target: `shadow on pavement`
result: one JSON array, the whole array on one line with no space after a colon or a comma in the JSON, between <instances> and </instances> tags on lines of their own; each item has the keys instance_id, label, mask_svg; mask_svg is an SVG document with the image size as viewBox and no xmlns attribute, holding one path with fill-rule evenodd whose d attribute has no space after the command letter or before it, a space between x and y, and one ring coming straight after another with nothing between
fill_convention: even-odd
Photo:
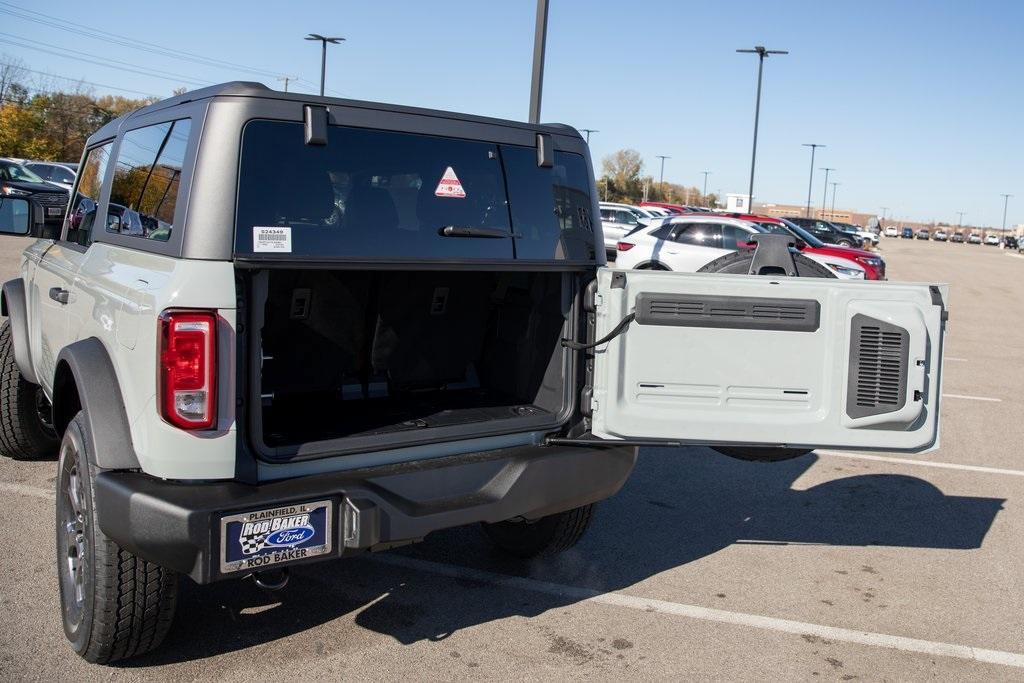
<instances>
[{"instance_id":1,"label":"shadow on pavement","mask_svg":"<svg viewBox=\"0 0 1024 683\"><path fill-rule=\"evenodd\" d=\"M602 591L617 591L737 543L812 543L842 546L872 545L959 550L979 548L1002 505L1003 499L948 496L927 481L911 476L879 474L844 476L838 472L852 472L847 460L831 459L819 465L834 479L801 491L791 487L820 458L814 454L782 463L759 464L736 461L700 448L643 450L632 478L617 496L601 504L589 533L577 547L555 558L528 562L508 560L494 552L475 526L435 533L423 543L396 551L411 557ZM163 648L152 655L127 662L126 666L147 666L207 657L281 639L354 612L356 624L404 643L441 639L464 628L515 615L530 617L575 601L543 593L526 593L466 579L444 578L374 561L372 556L295 568L290 586L278 593L265 593L248 582L230 582L208 586L183 585L176 624Z\"/></svg>"}]
</instances>

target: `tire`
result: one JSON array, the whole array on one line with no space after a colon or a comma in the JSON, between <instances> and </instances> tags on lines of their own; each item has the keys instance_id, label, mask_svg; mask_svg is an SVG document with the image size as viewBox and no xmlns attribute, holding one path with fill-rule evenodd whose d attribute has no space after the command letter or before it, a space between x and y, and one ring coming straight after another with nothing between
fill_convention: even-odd
<instances>
[{"instance_id":1,"label":"tire","mask_svg":"<svg viewBox=\"0 0 1024 683\"><path fill-rule=\"evenodd\" d=\"M50 407L40 387L27 381L21 374L16 363L10 320L6 320L0 328L0 455L20 460L36 460L51 457L57 452L59 443L51 424Z\"/></svg>"},{"instance_id":2,"label":"tire","mask_svg":"<svg viewBox=\"0 0 1024 683\"><path fill-rule=\"evenodd\" d=\"M532 522L526 521L505 521L491 524L483 523L481 528L498 550L506 554L522 559L551 556L567 550L575 545L581 539L591 522L593 515L593 503L574 509L544 517Z\"/></svg>"},{"instance_id":3,"label":"tire","mask_svg":"<svg viewBox=\"0 0 1024 683\"><path fill-rule=\"evenodd\" d=\"M79 412L66 429L60 448L59 474L57 478L56 533L57 567L62 619L66 635L76 653L89 662L104 664L146 653L160 645L169 630L175 610L178 582L178 574L141 559L120 547L104 535L96 520L93 457L88 451L87 429L83 413Z\"/></svg>"},{"instance_id":4,"label":"tire","mask_svg":"<svg viewBox=\"0 0 1024 683\"><path fill-rule=\"evenodd\" d=\"M712 449L722 454L739 460L761 462L779 462L799 457L810 453L812 449L793 448L741 447L712 447ZM697 272L737 274L744 274L748 272L754 256L753 251L741 251L730 253L704 266ZM834 274L823 266L801 254L793 254L798 277L836 278Z\"/></svg>"}]
</instances>

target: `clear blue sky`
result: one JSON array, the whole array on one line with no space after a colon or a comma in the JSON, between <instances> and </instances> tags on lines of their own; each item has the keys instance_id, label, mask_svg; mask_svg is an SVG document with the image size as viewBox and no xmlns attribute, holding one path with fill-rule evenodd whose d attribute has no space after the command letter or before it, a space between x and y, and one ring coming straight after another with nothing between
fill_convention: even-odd
<instances>
[{"instance_id":1,"label":"clear blue sky","mask_svg":"<svg viewBox=\"0 0 1024 683\"><path fill-rule=\"evenodd\" d=\"M874 211L888 205L899 218L956 221L958 209L966 212L964 223L1000 225L1003 192L1012 193L1008 224L1024 223L1024 144L1019 125L1024 111L1024 59L1020 47L1024 2L855 2L720 2L551 0L543 119L601 130L591 138L595 162L618 148L633 147L643 154L648 172L658 175L657 153L671 156L665 167L666 180L700 186L702 170L712 170L709 191L745 192L748 178L757 58L733 50L758 44L792 52L766 62L756 200L803 204L806 198L809 157L801 142L823 142L816 165L835 167L833 179L839 181L837 207ZM319 78L319 46L301 39L308 31L347 36L328 56L328 88L345 96L520 119L527 116L534 13L534 1L426 0L383 2L234 2L181 0L171 3L47 1L18 11L37 12L166 47L305 79L296 89L311 90ZM10 15L11 4L0 4L0 54L21 58L31 69L161 95L184 83L82 62L15 45L11 41L124 62L138 70L172 72L196 81L259 80L280 88L272 79L233 69L206 66L133 49L131 39L92 39ZM822 202L821 174L817 170L813 203Z\"/></svg>"}]
</instances>

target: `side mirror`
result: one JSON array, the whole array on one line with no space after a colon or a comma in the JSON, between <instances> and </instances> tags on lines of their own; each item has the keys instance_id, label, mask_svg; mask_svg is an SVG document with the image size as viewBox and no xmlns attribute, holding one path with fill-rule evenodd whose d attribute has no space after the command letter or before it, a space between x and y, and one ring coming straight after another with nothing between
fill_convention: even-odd
<instances>
[{"instance_id":1,"label":"side mirror","mask_svg":"<svg viewBox=\"0 0 1024 683\"><path fill-rule=\"evenodd\" d=\"M44 222L42 207L32 202L27 198L6 196L0 198L0 235L21 236L37 236L42 233Z\"/></svg>"}]
</instances>

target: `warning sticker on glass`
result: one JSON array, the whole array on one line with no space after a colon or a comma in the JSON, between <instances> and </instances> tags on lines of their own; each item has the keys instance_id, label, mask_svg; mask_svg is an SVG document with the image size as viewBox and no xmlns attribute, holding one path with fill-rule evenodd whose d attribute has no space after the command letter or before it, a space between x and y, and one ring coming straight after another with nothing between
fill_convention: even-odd
<instances>
[{"instance_id":1,"label":"warning sticker on glass","mask_svg":"<svg viewBox=\"0 0 1024 683\"><path fill-rule=\"evenodd\" d=\"M466 198L466 194L462 185L452 167L449 166L444 173L435 191L435 195L439 197Z\"/></svg>"},{"instance_id":2,"label":"warning sticker on glass","mask_svg":"<svg viewBox=\"0 0 1024 683\"><path fill-rule=\"evenodd\" d=\"M290 253L292 250L291 235L291 227L267 226L253 226L253 252L267 252Z\"/></svg>"}]
</instances>

